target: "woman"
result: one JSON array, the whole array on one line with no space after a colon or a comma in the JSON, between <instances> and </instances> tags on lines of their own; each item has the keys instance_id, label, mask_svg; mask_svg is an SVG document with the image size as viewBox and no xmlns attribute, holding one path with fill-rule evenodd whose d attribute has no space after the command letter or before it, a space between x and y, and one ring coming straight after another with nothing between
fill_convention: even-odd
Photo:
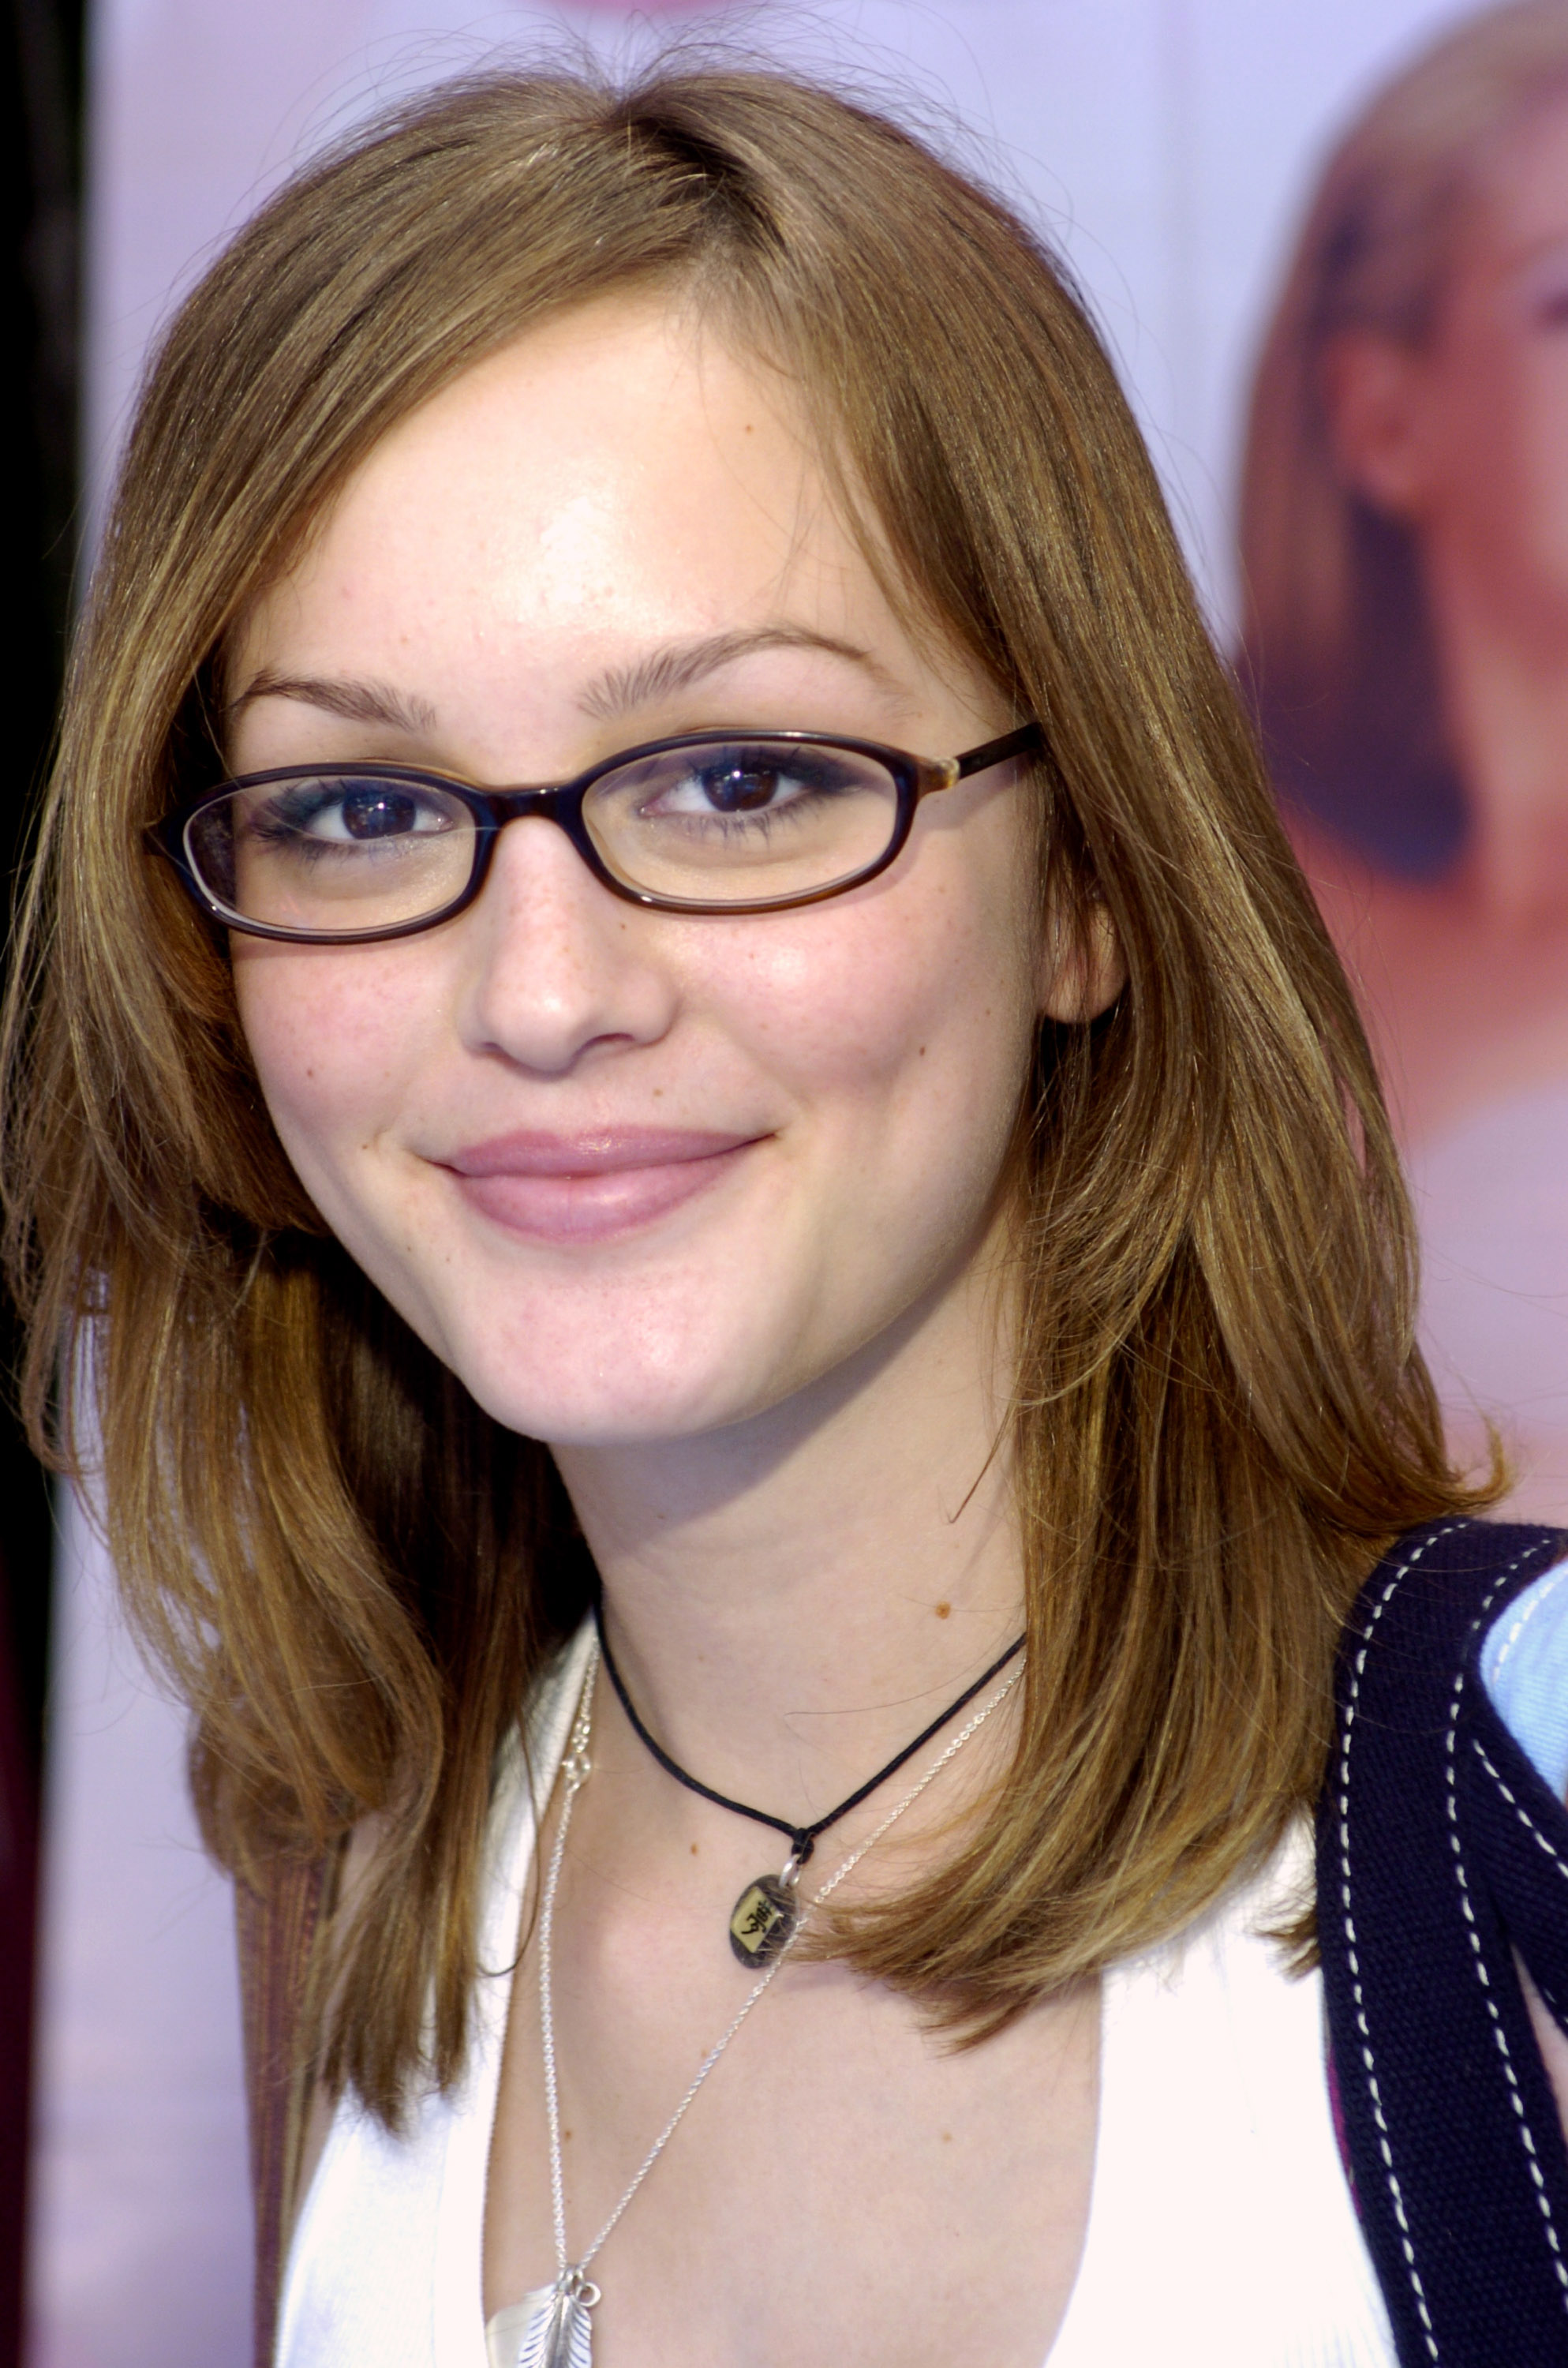
<instances>
[{"instance_id":1,"label":"woman","mask_svg":"<svg viewBox=\"0 0 1568 2368\"><path fill-rule=\"evenodd\" d=\"M988 2362L1390 2361L1392 2338L1335 2145L1316 1975L1293 1976L1273 1931L1306 1908L1301 1823L1324 1776L1338 1627L1385 1542L1436 1520L1378 1584L1386 1631L1469 1525L1412 1338L1407 1215L1355 1008L1287 846L1114 377L1059 270L1007 213L878 116L780 76L710 72L608 93L565 78L495 77L435 93L299 178L246 229L176 320L143 396L77 661L13 1027L12 1245L34 1326L34 1417L61 1372L60 1454L99 1449L110 1537L128 1590L195 1707L198 1798L248 1904L267 2357L276 2214L293 2193L278 2359L492 2361ZM1361 1761L1338 1772L1333 1917L1362 1912ZM1554 1579L1555 1539L1480 1552L1487 1615ZM1506 1949L1492 1952L1533 2120L1553 2110ZM1494 1716L1493 1759L1568 1823ZM1384 2110L1354 2062L1346 2112Z\"/></svg>"},{"instance_id":2,"label":"woman","mask_svg":"<svg viewBox=\"0 0 1568 2368\"><path fill-rule=\"evenodd\" d=\"M1266 343L1254 393L1242 498L1246 664L1294 837L1364 1001L1415 1175L1427 1252L1426 1327L1440 1386L1460 1430L1475 1435L1477 1407L1506 1410L1521 1469L1519 1499L1557 1519L1568 1505L1568 1258L1559 1184L1568 1136L1568 772L1563 762L1568 675L1568 17L1556 0L1526 0L1468 18L1381 93L1333 154L1314 197Z\"/></svg>"}]
</instances>

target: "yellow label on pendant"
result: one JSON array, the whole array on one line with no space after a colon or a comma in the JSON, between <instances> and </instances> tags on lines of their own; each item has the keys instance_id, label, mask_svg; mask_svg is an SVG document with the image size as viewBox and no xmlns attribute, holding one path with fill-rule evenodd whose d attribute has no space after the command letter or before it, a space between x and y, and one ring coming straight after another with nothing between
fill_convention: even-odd
<instances>
[{"instance_id":1,"label":"yellow label on pendant","mask_svg":"<svg viewBox=\"0 0 1568 2368\"><path fill-rule=\"evenodd\" d=\"M732 1947L739 1961L749 1965L766 1964L788 1941L796 1926L797 1909L791 1891L776 1877L764 1875L750 1884L741 1896L731 1916L729 1930Z\"/></svg>"}]
</instances>

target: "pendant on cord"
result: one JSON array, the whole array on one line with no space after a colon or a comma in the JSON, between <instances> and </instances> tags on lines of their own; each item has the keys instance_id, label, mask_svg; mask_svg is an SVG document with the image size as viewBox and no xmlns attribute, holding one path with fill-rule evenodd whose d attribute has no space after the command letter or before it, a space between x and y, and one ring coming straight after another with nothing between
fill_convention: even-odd
<instances>
[{"instance_id":1,"label":"pendant on cord","mask_svg":"<svg viewBox=\"0 0 1568 2368\"><path fill-rule=\"evenodd\" d=\"M589 2312L600 2298L600 2290L576 2268L568 2268L550 2288L537 2290L527 2296L522 2308L529 2314L516 2359L516 2368L592 2368L592 2340Z\"/></svg>"},{"instance_id":2,"label":"pendant on cord","mask_svg":"<svg viewBox=\"0 0 1568 2368\"><path fill-rule=\"evenodd\" d=\"M747 1886L737 1901L730 1919L729 1932L732 1950L740 1963L751 1968L763 1968L780 1953L793 1937L801 1919L796 1887L799 1872L812 1852L811 1840L795 1850L778 1876L762 1874Z\"/></svg>"},{"instance_id":3,"label":"pendant on cord","mask_svg":"<svg viewBox=\"0 0 1568 2368\"><path fill-rule=\"evenodd\" d=\"M786 1821L722 1794L684 1770L657 1741L642 1720L616 1663L597 1605L594 1612L598 1653L622 1710L635 1735L661 1768L687 1790L733 1814L771 1827L790 1838L791 1856L778 1877L764 1874L746 1886L733 1908L728 1929L732 1952L742 1964L756 1969L776 1962L798 1930L801 1912L794 1892L796 1878L812 1855L817 1839L868 1799L1000 1674L1023 1648L1024 1638L1017 1638L914 1739L845 1800L807 1827L792 1828Z\"/></svg>"}]
</instances>

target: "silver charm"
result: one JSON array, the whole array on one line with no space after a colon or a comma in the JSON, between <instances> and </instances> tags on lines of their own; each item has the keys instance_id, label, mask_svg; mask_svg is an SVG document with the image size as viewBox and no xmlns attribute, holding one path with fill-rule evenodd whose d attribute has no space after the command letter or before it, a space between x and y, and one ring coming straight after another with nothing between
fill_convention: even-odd
<instances>
[{"instance_id":1,"label":"silver charm","mask_svg":"<svg viewBox=\"0 0 1568 2368\"><path fill-rule=\"evenodd\" d=\"M576 2268L567 2268L551 2288L537 2290L525 2298L525 2306L532 2311L516 2359L516 2368L592 2368L592 2340L589 2312L600 2298L600 2290Z\"/></svg>"}]
</instances>

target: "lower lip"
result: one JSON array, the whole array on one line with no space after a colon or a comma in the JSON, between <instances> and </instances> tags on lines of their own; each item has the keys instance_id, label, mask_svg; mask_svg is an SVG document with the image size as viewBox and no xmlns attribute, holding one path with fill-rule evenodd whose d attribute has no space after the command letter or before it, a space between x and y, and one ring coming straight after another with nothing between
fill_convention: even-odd
<instances>
[{"instance_id":1,"label":"lower lip","mask_svg":"<svg viewBox=\"0 0 1568 2368\"><path fill-rule=\"evenodd\" d=\"M536 1241L568 1244L602 1242L645 1228L708 1190L725 1177L753 1145L747 1143L693 1160L597 1173L544 1175L508 1173L472 1178L453 1171L463 1199L482 1215L513 1233Z\"/></svg>"}]
</instances>

